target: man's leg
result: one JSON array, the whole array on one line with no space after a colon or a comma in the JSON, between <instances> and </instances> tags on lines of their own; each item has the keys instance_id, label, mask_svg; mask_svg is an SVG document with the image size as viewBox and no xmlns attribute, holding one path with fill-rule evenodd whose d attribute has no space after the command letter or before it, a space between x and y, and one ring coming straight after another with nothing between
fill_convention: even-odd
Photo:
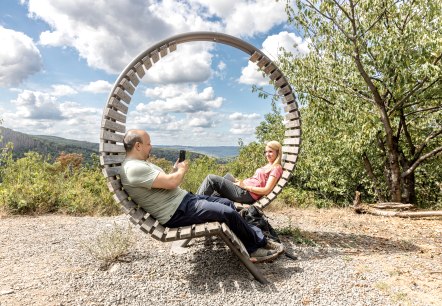
<instances>
[{"instance_id":1,"label":"man's leg","mask_svg":"<svg viewBox=\"0 0 442 306\"><path fill-rule=\"evenodd\" d=\"M232 202L226 199L201 195L196 195L191 197L185 206L185 210L179 210L174 215L165 225L169 227L177 227L216 221L228 224L228 226L243 243L249 253L251 253L266 245L266 240L262 232L258 227L248 224L236 211Z\"/></svg>"},{"instance_id":2,"label":"man's leg","mask_svg":"<svg viewBox=\"0 0 442 306\"><path fill-rule=\"evenodd\" d=\"M235 202L238 202L246 204L251 204L255 202L255 201L246 190L234 184L234 182L228 179L215 175L209 174L204 180L197 192L199 194L213 196L215 192L219 194L220 197L226 198Z\"/></svg>"}]
</instances>

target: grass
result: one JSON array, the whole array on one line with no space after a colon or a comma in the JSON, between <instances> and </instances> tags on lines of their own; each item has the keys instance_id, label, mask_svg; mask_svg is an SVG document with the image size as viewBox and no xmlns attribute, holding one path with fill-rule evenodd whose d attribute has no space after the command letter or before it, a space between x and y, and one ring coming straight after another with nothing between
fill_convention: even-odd
<instances>
[{"instance_id":1,"label":"grass","mask_svg":"<svg viewBox=\"0 0 442 306\"><path fill-rule=\"evenodd\" d=\"M82 245L90 255L101 263L101 268L106 269L113 263L121 260L124 256L128 254L130 247L134 244L135 240L132 233L132 229L130 226L126 227L121 226L114 223L113 227L100 233L91 241L83 241Z\"/></svg>"},{"instance_id":2,"label":"grass","mask_svg":"<svg viewBox=\"0 0 442 306\"><path fill-rule=\"evenodd\" d=\"M275 229L278 235L291 237L294 243L299 244L311 246L315 246L316 244L315 242L307 237L307 235L297 227L292 227L291 222L289 222L289 225L284 227Z\"/></svg>"}]
</instances>

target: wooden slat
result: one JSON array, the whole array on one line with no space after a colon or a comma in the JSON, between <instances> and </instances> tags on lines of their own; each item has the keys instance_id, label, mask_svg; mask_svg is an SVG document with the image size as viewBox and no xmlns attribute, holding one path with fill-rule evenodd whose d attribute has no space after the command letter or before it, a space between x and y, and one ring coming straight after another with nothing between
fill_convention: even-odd
<instances>
[{"instance_id":1,"label":"wooden slat","mask_svg":"<svg viewBox=\"0 0 442 306\"><path fill-rule=\"evenodd\" d=\"M287 162L286 162L282 165L283 169L289 170L287 171L292 171L294 168L295 164Z\"/></svg>"},{"instance_id":2,"label":"wooden slat","mask_svg":"<svg viewBox=\"0 0 442 306\"><path fill-rule=\"evenodd\" d=\"M130 70L126 75L127 77L132 83L135 87L139 84L140 81L136 74L135 70Z\"/></svg>"},{"instance_id":3,"label":"wooden slat","mask_svg":"<svg viewBox=\"0 0 442 306\"><path fill-rule=\"evenodd\" d=\"M124 78L123 78L119 84L121 87L132 95L134 94L135 90L135 88L128 79Z\"/></svg>"},{"instance_id":4,"label":"wooden slat","mask_svg":"<svg viewBox=\"0 0 442 306\"><path fill-rule=\"evenodd\" d=\"M255 51L251 56L249 60L254 63L260 59L262 55L259 52Z\"/></svg>"},{"instance_id":5,"label":"wooden slat","mask_svg":"<svg viewBox=\"0 0 442 306\"><path fill-rule=\"evenodd\" d=\"M169 46L169 52L173 52L176 51L177 47L176 41L172 41L171 43L170 41L168 48Z\"/></svg>"},{"instance_id":6,"label":"wooden slat","mask_svg":"<svg viewBox=\"0 0 442 306\"><path fill-rule=\"evenodd\" d=\"M300 143L300 138L298 137L294 138L285 138L283 142L284 145L299 145Z\"/></svg>"},{"instance_id":7,"label":"wooden slat","mask_svg":"<svg viewBox=\"0 0 442 306\"><path fill-rule=\"evenodd\" d=\"M292 92L292 90L290 86L289 85L285 85L287 86L284 86L279 89L278 90L278 94L281 95L286 95Z\"/></svg>"},{"instance_id":8,"label":"wooden slat","mask_svg":"<svg viewBox=\"0 0 442 306\"><path fill-rule=\"evenodd\" d=\"M295 121L296 121L297 125L300 126L299 115L299 111L294 111L296 112L292 112L285 115L286 120Z\"/></svg>"},{"instance_id":9,"label":"wooden slat","mask_svg":"<svg viewBox=\"0 0 442 306\"><path fill-rule=\"evenodd\" d=\"M100 143L100 149L99 147L100 152L115 153L125 153L125 150L123 145L112 144L108 143Z\"/></svg>"},{"instance_id":10,"label":"wooden slat","mask_svg":"<svg viewBox=\"0 0 442 306\"><path fill-rule=\"evenodd\" d=\"M128 106L116 98L115 97L111 97L109 100L108 105L110 107L115 108L125 114L127 114L128 108Z\"/></svg>"},{"instance_id":11,"label":"wooden slat","mask_svg":"<svg viewBox=\"0 0 442 306\"><path fill-rule=\"evenodd\" d=\"M140 78L138 79L142 79L144 77L145 73L145 72L143 68L143 64L141 62L137 62L134 66L135 72L136 70L137 76Z\"/></svg>"},{"instance_id":12,"label":"wooden slat","mask_svg":"<svg viewBox=\"0 0 442 306\"><path fill-rule=\"evenodd\" d=\"M142 224L140 223L144 221L144 216L146 213L142 208L138 208L130 213L130 215L137 223L138 224Z\"/></svg>"},{"instance_id":13,"label":"wooden slat","mask_svg":"<svg viewBox=\"0 0 442 306\"><path fill-rule=\"evenodd\" d=\"M298 155L295 155L287 154L283 160L286 161L296 163Z\"/></svg>"},{"instance_id":14,"label":"wooden slat","mask_svg":"<svg viewBox=\"0 0 442 306\"><path fill-rule=\"evenodd\" d=\"M177 228L170 228L166 235L165 240L166 241L174 241L179 239L178 235L179 231L179 229Z\"/></svg>"},{"instance_id":15,"label":"wooden slat","mask_svg":"<svg viewBox=\"0 0 442 306\"><path fill-rule=\"evenodd\" d=\"M100 139L103 140L113 142L118 142L123 143L124 135L115 133L115 132L103 129L101 129L100 135Z\"/></svg>"},{"instance_id":16,"label":"wooden slat","mask_svg":"<svg viewBox=\"0 0 442 306\"><path fill-rule=\"evenodd\" d=\"M290 137L296 136L300 136L301 134L301 130L299 129L292 129L290 130L286 130L284 135Z\"/></svg>"},{"instance_id":17,"label":"wooden slat","mask_svg":"<svg viewBox=\"0 0 442 306\"><path fill-rule=\"evenodd\" d=\"M211 234L218 233L220 229L220 223L216 222L209 222L211 223L207 223L207 227L206 227L209 233Z\"/></svg>"},{"instance_id":18,"label":"wooden slat","mask_svg":"<svg viewBox=\"0 0 442 306\"><path fill-rule=\"evenodd\" d=\"M276 198L276 194L274 192L270 192L266 197L271 201L275 198Z\"/></svg>"},{"instance_id":19,"label":"wooden slat","mask_svg":"<svg viewBox=\"0 0 442 306\"><path fill-rule=\"evenodd\" d=\"M277 185L283 187L284 187L287 182L287 180L283 178L280 178L278 181Z\"/></svg>"},{"instance_id":20,"label":"wooden slat","mask_svg":"<svg viewBox=\"0 0 442 306\"><path fill-rule=\"evenodd\" d=\"M205 224L197 224L195 227L195 235L196 237L205 236L206 234L206 228Z\"/></svg>"},{"instance_id":21,"label":"wooden slat","mask_svg":"<svg viewBox=\"0 0 442 306\"><path fill-rule=\"evenodd\" d=\"M181 228L180 237L182 239L186 238L190 238L192 235L191 236L192 230L192 226L186 226Z\"/></svg>"},{"instance_id":22,"label":"wooden slat","mask_svg":"<svg viewBox=\"0 0 442 306\"><path fill-rule=\"evenodd\" d=\"M167 56L168 52L167 45L164 45L160 47L160 54L162 58L166 56Z\"/></svg>"},{"instance_id":23,"label":"wooden slat","mask_svg":"<svg viewBox=\"0 0 442 306\"><path fill-rule=\"evenodd\" d=\"M290 177L291 173L291 171L283 171L283 173L281 177L286 178L284 179L288 179Z\"/></svg>"},{"instance_id":24,"label":"wooden slat","mask_svg":"<svg viewBox=\"0 0 442 306\"><path fill-rule=\"evenodd\" d=\"M294 121L289 121L285 124L285 128L287 129L298 128L300 127L299 120L292 120Z\"/></svg>"},{"instance_id":25,"label":"wooden slat","mask_svg":"<svg viewBox=\"0 0 442 306\"><path fill-rule=\"evenodd\" d=\"M270 203L269 199L265 198L267 197L263 197L256 203L263 206L265 206Z\"/></svg>"},{"instance_id":26,"label":"wooden slat","mask_svg":"<svg viewBox=\"0 0 442 306\"><path fill-rule=\"evenodd\" d=\"M130 103L131 99L131 97L127 94L128 93L121 88L119 87L115 88L115 89L113 94L118 97L122 100L128 104Z\"/></svg>"},{"instance_id":27,"label":"wooden slat","mask_svg":"<svg viewBox=\"0 0 442 306\"><path fill-rule=\"evenodd\" d=\"M158 62L159 60L159 54L158 50L154 50L150 55L150 56L154 63Z\"/></svg>"},{"instance_id":28,"label":"wooden slat","mask_svg":"<svg viewBox=\"0 0 442 306\"><path fill-rule=\"evenodd\" d=\"M138 208L136 204L133 201L125 200L120 203L120 204L123 210L126 214L130 214L131 211Z\"/></svg>"},{"instance_id":29,"label":"wooden slat","mask_svg":"<svg viewBox=\"0 0 442 306\"><path fill-rule=\"evenodd\" d=\"M123 201L128 199L129 196L128 195L125 191L121 190L115 190L114 193L115 198L119 200L118 201L119 203L123 202Z\"/></svg>"},{"instance_id":30,"label":"wooden slat","mask_svg":"<svg viewBox=\"0 0 442 306\"><path fill-rule=\"evenodd\" d=\"M108 189L112 192L114 192L116 190L120 190L122 187L120 179L117 179L110 177L107 178L107 183Z\"/></svg>"},{"instance_id":31,"label":"wooden slat","mask_svg":"<svg viewBox=\"0 0 442 306\"><path fill-rule=\"evenodd\" d=\"M152 63L150 58L151 57L147 56L143 58L142 61L144 66L146 70L146 71L150 69L152 67Z\"/></svg>"},{"instance_id":32,"label":"wooden slat","mask_svg":"<svg viewBox=\"0 0 442 306\"><path fill-rule=\"evenodd\" d=\"M107 107L104 111L104 115L110 119L113 119L120 122L125 123L126 123L126 115L112 109L108 108Z\"/></svg>"},{"instance_id":33,"label":"wooden slat","mask_svg":"<svg viewBox=\"0 0 442 306\"><path fill-rule=\"evenodd\" d=\"M140 228L144 229L145 232L150 233L155 230L155 225L157 222L154 218L150 217L147 217L144 222L140 225Z\"/></svg>"},{"instance_id":34,"label":"wooden slat","mask_svg":"<svg viewBox=\"0 0 442 306\"><path fill-rule=\"evenodd\" d=\"M101 125L102 128L109 129L117 132L124 133L125 133L125 125L112 121L108 119L103 119Z\"/></svg>"},{"instance_id":35,"label":"wooden slat","mask_svg":"<svg viewBox=\"0 0 442 306\"><path fill-rule=\"evenodd\" d=\"M270 78L272 84L274 81L275 80L282 76L282 74L280 70L278 69L276 70L270 74L269 78Z\"/></svg>"},{"instance_id":36,"label":"wooden slat","mask_svg":"<svg viewBox=\"0 0 442 306\"><path fill-rule=\"evenodd\" d=\"M298 154L299 152L299 147L295 146L283 146L282 149L283 153L285 153Z\"/></svg>"},{"instance_id":37,"label":"wooden slat","mask_svg":"<svg viewBox=\"0 0 442 306\"><path fill-rule=\"evenodd\" d=\"M160 224L158 224L155 228L155 229L152 234L152 237L156 238L158 240L162 240L164 235L165 229L165 227Z\"/></svg>"},{"instance_id":38,"label":"wooden slat","mask_svg":"<svg viewBox=\"0 0 442 306\"><path fill-rule=\"evenodd\" d=\"M284 95L283 102L284 103L290 103L291 101L295 101L295 97L293 93L290 94L285 96ZM297 109L297 106L296 107Z\"/></svg>"},{"instance_id":39,"label":"wooden slat","mask_svg":"<svg viewBox=\"0 0 442 306\"><path fill-rule=\"evenodd\" d=\"M102 172L105 177L113 177L119 175L121 167L122 166L116 166L114 167L106 167L102 169Z\"/></svg>"},{"instance_id":40,"label":"wooden slat","mask_svg":"<svg viewBox=\"0 0 442 306\"><path fill-rule=\"evenodd\" d=\"M269 74L276 70L277 68L275 64L271 62L271 63L264 68L264 73L268 75Z\"/></svg>"},{"instance_id":41,"label":"wooden slat","mask_svg":"<svg viewBox=\"0 0 442 306\"><path fill-rule=\"evenodd\" d=\"M285 84L289 84L288 83L287 79L283 76L282 77L276 80L275 82L275 86L280 88L281 87L287 85Z\"/></svg>"},{"instance_id":42,"label":"wooden slat","mask_svg":"<svg viewBox=\"0 0 442 306\"><path fill-rule=\"evenodd\" d=\"M272 62L265 56L264 56L257 62L257 66L260 68L263 68L265 66L269 63Z\"/></svg>"},{"instance_id":43,"label":"wooden slat","mask_svg":"<svg viewBox=\"0 0 442 306\"><path fill-rule=\"evenodd\" d=\"M108 155L100 156L100 161L101 165L102 165L121 164L124 160L126 156L125 154L120 154L122 155Z\"/></svg>"},{"instance_id":44,"label":"wooden slat","mask_svg":"<svg viewBox=\"0 0 442 306\"><path fill-rule=\"evenodd\" d=\"M272 192L276 193L274 194L279 194L282 190L282 186L278 185L276 185L273 190Z\"/></svg>"},{"instance_id":45,"label":"wooden slat","mask_svg":"<svg viewBox=\"0 0 442 306\"><path fill-rule=\"evenodd\" d=\"M291 104L287 104L284 108L285 113L286 112L290 112L298 110L297 104L295 103L289 103Z\"/></svg>"}]
</instances>

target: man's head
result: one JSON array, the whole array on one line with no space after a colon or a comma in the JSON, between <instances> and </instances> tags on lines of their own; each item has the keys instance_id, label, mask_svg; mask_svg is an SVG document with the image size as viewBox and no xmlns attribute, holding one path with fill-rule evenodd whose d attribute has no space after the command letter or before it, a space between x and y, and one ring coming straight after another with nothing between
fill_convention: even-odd
<instances>
[{"instance_id":1,"label":"man's head","mask_svg":"<svg viewBox=\"0 0 442 306\"><path fill-rule=\"evenodd\" d=\"M124 146L126 151L126 156L129 157L144 160L148 159L150 154L151 148L152 148L149 134L143 130L138 130L132 129L134 130L128 130L125 135L123 141Z\"/></svg>"}]
</instances>

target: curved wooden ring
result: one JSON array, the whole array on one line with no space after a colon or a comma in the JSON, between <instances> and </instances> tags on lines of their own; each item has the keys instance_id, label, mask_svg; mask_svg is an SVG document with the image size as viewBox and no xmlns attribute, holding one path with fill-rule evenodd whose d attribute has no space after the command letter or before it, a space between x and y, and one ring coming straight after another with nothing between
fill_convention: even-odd
<instances>
[{"instance_id":1,"label":"curved wooden ring","mask_svg":"<svg viewBox=\"0 0 442 306\"><path fill-rule=\"evenodd\" d=\"M270 79L271 83L278 89L278 94L282 96L285 114L285 138L283 144L282 166L284 170L282 176L272 191L254 204L263 209L272 202L288 181L295 166L301 142L301 120L295 96L290 85L285 77L275 64L262 52L250 44L235 37L221 33L211 32L191 32L170 37L158 43L141 53L129 63L119 76L110 92L102 117L100 137L100 162L103 168L103 173L107 179L109 189L114 195L114 199L123 206L124 210L130 215L133 222L142 225L142 230L150 232L155 238L155 231L160 230L158 239L165 240L165 232L161 225L147 214L132 201L122 187L118 173L125 156L125 151L123 145L123 137L126 130L126 117L131 99L140 80L150 68L162 58L171 52L175 51L179 44L194 41L205 41L226 44L241 50L250 55L250 61L254 62Z\"/></svg>"}]
</instances>

